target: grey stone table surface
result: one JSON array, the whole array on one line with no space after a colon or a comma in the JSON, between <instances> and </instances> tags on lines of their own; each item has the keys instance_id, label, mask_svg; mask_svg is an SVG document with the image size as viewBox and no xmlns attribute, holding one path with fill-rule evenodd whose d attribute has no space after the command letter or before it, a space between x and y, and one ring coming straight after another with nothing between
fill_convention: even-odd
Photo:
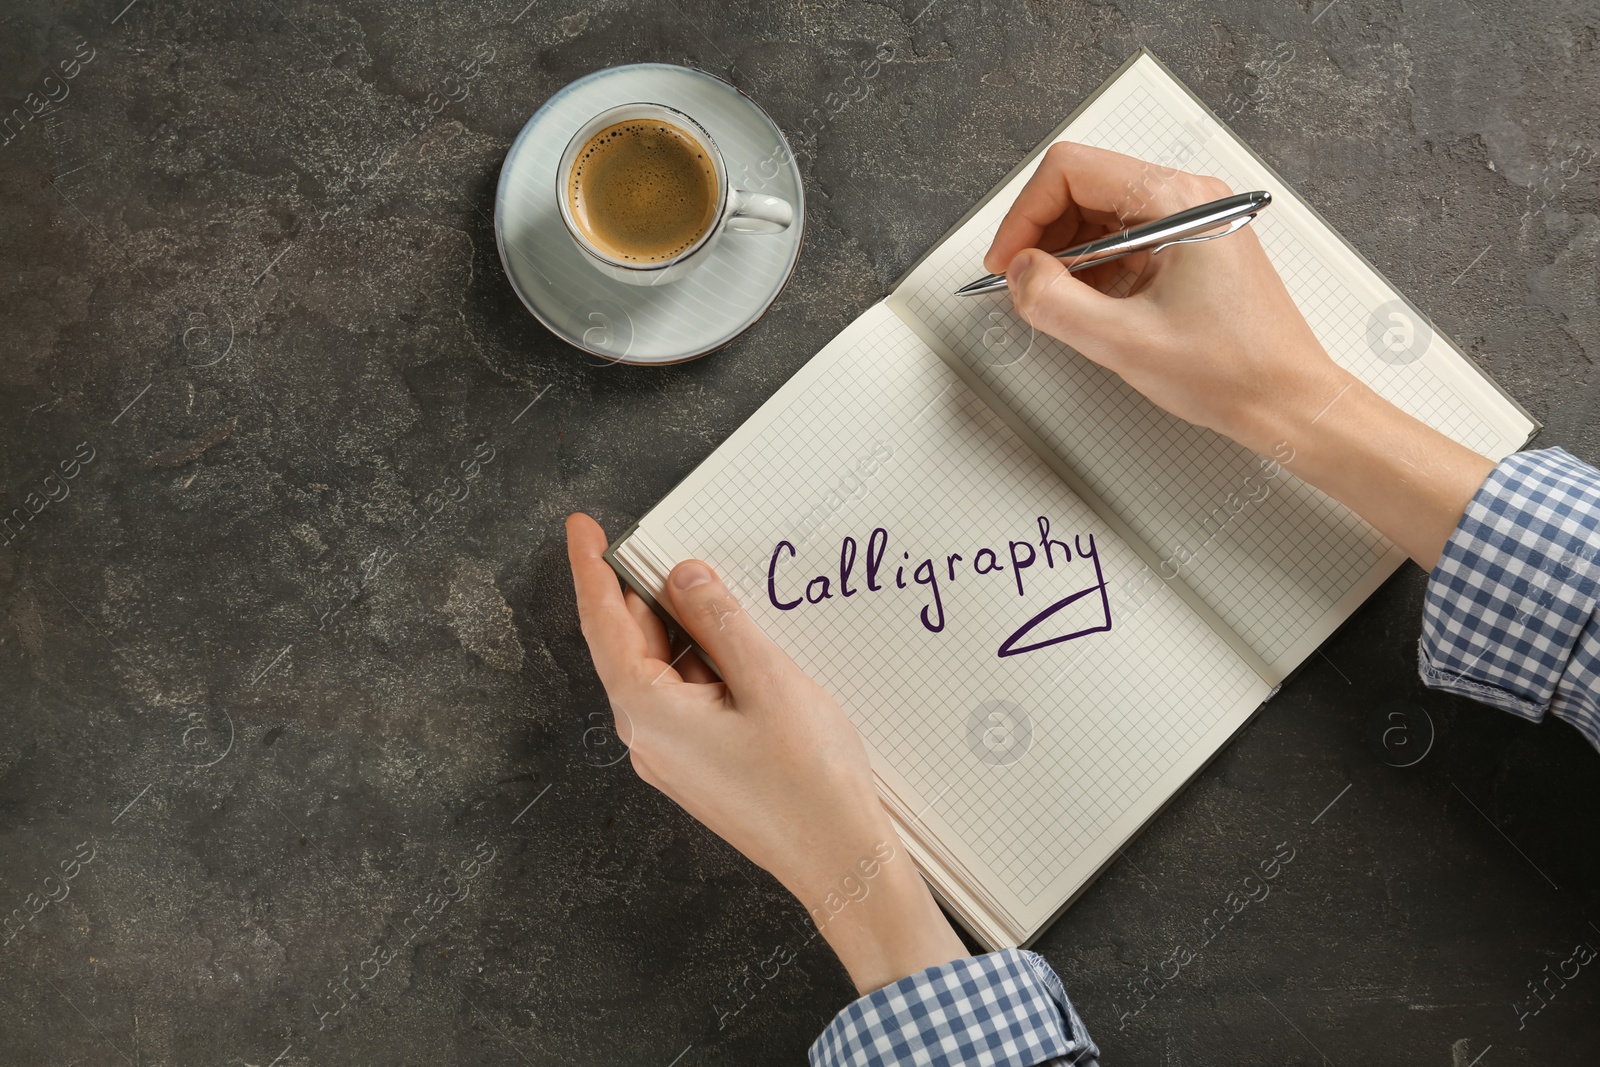
<instances>
[{"instance_id":1,"label":"grey stone table surface","mask_svg":"<svg viewBox=\"0 0 1600 1067\"><path fill-rule=\"evenodd\" d=\"M792 1064L853 990L782 889L635 777L617 743L574 616L561 518L583 508L617 531L652 506L1140 45L1150 47L1547 427L1540 441L1598 460L1596 5L1565 0L1251 0L1103 3L971 0L377 3L372 0L8 0L0 14L0 277L0 492L9 522L0 547L0 904L0 1062L8 1064ZM1565 723L1534 724L1422 688L1414 664L1424 574L1410 565L1386 585L1040 941L1113 1064L1600 1063L1600 973L1569 961L1584 941L1600 946L1600 757ZM664 369L608 368L553 339L519 304L498 264L490 216L500 161L526 118L561 85L597 67L644 59L690 64L730 78L771 112L799 150L809 202L807 242L794 280L758 326L713 357ZM1389 767L1366 741L1373 710L1396 698L1426 708L1438 734L1421 763ZM1280 844L1295 850L1281 877L1179 970L1171 956ZM893 56L864 87L844 80L881 49Z\"/></svg>"}]
</instances>

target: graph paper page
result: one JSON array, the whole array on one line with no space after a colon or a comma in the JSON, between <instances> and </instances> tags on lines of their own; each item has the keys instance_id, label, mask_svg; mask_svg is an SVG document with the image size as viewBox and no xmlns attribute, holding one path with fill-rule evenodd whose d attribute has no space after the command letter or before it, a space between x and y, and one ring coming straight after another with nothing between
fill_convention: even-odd
<instances>
[{"instance_id":1,"label":"graph paper page","mask_svg":"<svg viewBox=\"0 0 1600 1067\"><path fill-rule=\"evenodd\" d=\"M1222 618L1282 677L1317 646L1404 558L1401 552L1354 514L1272 464L1227 440L1163 413L1112 374L1014 317L1008 295L954 298L950 291L986 272L980 263L1005 212L1036 166L1036 160L1002 188L903 281L887 302L970 368L1101 499ZM1275 201L1252 225L1300 308L1332 357L1397 405L1474 450L1499 458L1521 447L1533 427L1446 339L1425 331L1426 350L1393 351L1400 338L1386 333L1399 295L1332 234L1308 208L1152 59L1141 56L1058 136L1224 180L1236 191L1269 189Z\"/></svg>"},{"instance_id":2,"label":"graph paper page","mask_svg":"<svg viewBox=\"0 0 1600 1067\"><path fill-rule=\"evenodd\" d=\"M853 323L650 513L615 555L657 591L672 562L698 556L731 577L744 610L805 670L837 698L870 745L881 786L911 813L1008 919L1013 943L1041 924L1217 750L1264 700L1270 688L1031 452L899 318L880 304ZM1037 614L1087 589L1013 644L1042 647L1002 657L998 650ZM884 532L875 592L866 571L875 529ZM840 578L847 537L855 539L849 581ZM1040 516L1049 522L1050 561L1042 548ZM927 872L952 897L949 871ZM1046 643L1082 629L1081 638Z\"/></svg>"}]
</instances>

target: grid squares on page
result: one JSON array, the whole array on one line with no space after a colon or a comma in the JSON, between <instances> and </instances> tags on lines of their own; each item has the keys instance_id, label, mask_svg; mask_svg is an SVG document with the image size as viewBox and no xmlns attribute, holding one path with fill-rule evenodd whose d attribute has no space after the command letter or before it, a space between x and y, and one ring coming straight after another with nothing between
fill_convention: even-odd
<instances>
[{"instance_id":1,"label":"grid squares on page","mask_svg":"<svg viewBox=\"0 0 1600 1067\"><path fill-rule=\"evenodd\" d=\"M1261 683L1164 585L1138 611L1127 611L1127 591L1146 569L1136 555L1110 535L1081 501L909 330L893 319L856 344L856 357L835 362L674 512L646 519L680 550L745 574L741 602L763 629L836 696L868 741L1026 906L1044 893L1099 834L1144 797L1150 786ZM1041 605L1094 581L1087 559L1024 571L1022 597L1009 573L976 574L965 568L977 546L993 547L1007 561L1009 541L1038 537L1037 516L1050 517L1053 537L1093 536L1112 602L1113 629L1057 647L1001 659L997 643ZM781 600L798 596L813 575L836 575L842 536L852 535L864 546L875 525L890 532L883 589L777 610L765 585L776 541L788 533L797 551L772 573ZM974 709L997 698L1021 707L1032 718L1034 745L1010 765L987 764L970 743L967 723ZM895 568L937 559L946 629L933 634L920 621L919 609L929 606L926 588L897 589Z\"/></svg>"},{"instance_id":2,"label":"grid squares on page","mask_svg":"<svg viewBox=\"0 0 1600 1067\"><path fill-rule=\"evenodd\" d=\"M1118 378L1053 339L1039 334L1026 360L1001 367L984 360L984 332L1012 321L1009 306L996 300L949 300L947 293L969 280L993 236L999 215L989 224L952 238L927 260L931 270L905 293L906 305L956 353L1162 557L1183 561L1186 582L1238 633L1269 662L1282 654L1368 572L1389 545L1375 529L1312 488L1211 431L1198 429L1159 410ZM1253 227L1305 317L1333 358L1357 373L1398 406L1477 450L1488 451L1495 441L1495 429L1424 362L1395 367L1381 360L1366 342L1371 305L1297 236L1289 220L1268 210ZM1182 121L1137 84L1090 129L1072 132L1084 143L1221 177L1237 190L1260 184L1233 171L1207 147L1203 129Z\"/></svg>"}]
</instances>

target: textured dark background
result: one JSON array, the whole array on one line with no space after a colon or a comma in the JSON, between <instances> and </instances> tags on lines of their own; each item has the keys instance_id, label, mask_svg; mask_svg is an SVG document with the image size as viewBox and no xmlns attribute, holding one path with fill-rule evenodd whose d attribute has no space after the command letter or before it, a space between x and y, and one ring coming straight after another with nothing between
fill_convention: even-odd
<instances>
[{"instance_id":1,"label":"textured dark background","mask_svg":"<svg viewBox=\"0 0 1600 1067\"><path fill-rule=\"evenodd\" d=\"M62 98L0 146L0 502L9 514L84 442L95 458L0 551L0 907L18 910L0 957L0 1061L9 1064L792 1064L853 990L820 943L800 949L802 912L767 878L637 780L620 754L575 621L560 519L585 508L616 532L643 512L894 278L1136 48L1146 44L1548 427L1540 441L1598 460L1596 6L1486 0L1162 2L575 3L380 4L365 0L6 2L0 18L0 99L9 112L72 56L88 56ZM1531 724L1420 688L1413 659L1424 575L1408 565L1041 941L1112 1064L1297 1063L1518 1064L1600 1062L1600 966L1585 967L1535 1016L1528 983L1548 978L1585 938L1600 947L1600 758L1564 723ZM766 318L725 352L669 369L606 368L555 341L519 306L496 259L490 214L500 160L524 121L558 87L593 68L644 59L692 64L731 78L769 110L804 152L810 228L796 277ZM1282 841L1297 851L1277 882L1140 1011L1127 985L1164 959ZM1396 697L1420 702L1439 728L1428 758L1405 770L1384 765L1364 739L1374 708ZM727 989L787 943L799 956L734 1015ZM494 458L414 537L436 490L483 442ZM845 78L885 44L893 51L864 99L830 115ZM340 1014L333 984L374 969L373 952L394 956ZM459 62L493 49L473 81L444 83ZM407 944L406 916L439 913Z\"/></svg>"}]
</instances>

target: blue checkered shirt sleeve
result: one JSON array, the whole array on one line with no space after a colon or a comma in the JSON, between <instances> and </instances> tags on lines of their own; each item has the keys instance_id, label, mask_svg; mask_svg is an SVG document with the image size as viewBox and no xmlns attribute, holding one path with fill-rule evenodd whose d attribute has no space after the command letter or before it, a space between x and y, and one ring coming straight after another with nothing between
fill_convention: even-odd
<instances>
[{"instance_id":1,"label":"blue checkered shirt sleeve","mask_svg":"<svg viewBox=\"0 0 1600 1067\"><path fill-rule=\"evenodd\" d=\"M1002 1067L1097 1067L1098 1051L1068 999L1062 983L1042 957L1026 950L1013 949L960 959L919 972L858 999L838 1014L808 1052L812 1067L855 1067L987 1065Z\"/></svg>"},{"instance_id":2,"label":"blue checkered shirt sleeve","mask_svg":"<svg viewBox=\"0 0 1600 1067\"><path fill-rule=\"evenodd\" d=\"M1474 497L1429 578L1418 658L1422 679L1431 687L1450 690L1537 722L1549 712L1573 725L1600 749L1600 623L1595 610L1600 581L1600 472L1559 448L1515 454L1500 463Z\"/></svg>"}]
</instances>

